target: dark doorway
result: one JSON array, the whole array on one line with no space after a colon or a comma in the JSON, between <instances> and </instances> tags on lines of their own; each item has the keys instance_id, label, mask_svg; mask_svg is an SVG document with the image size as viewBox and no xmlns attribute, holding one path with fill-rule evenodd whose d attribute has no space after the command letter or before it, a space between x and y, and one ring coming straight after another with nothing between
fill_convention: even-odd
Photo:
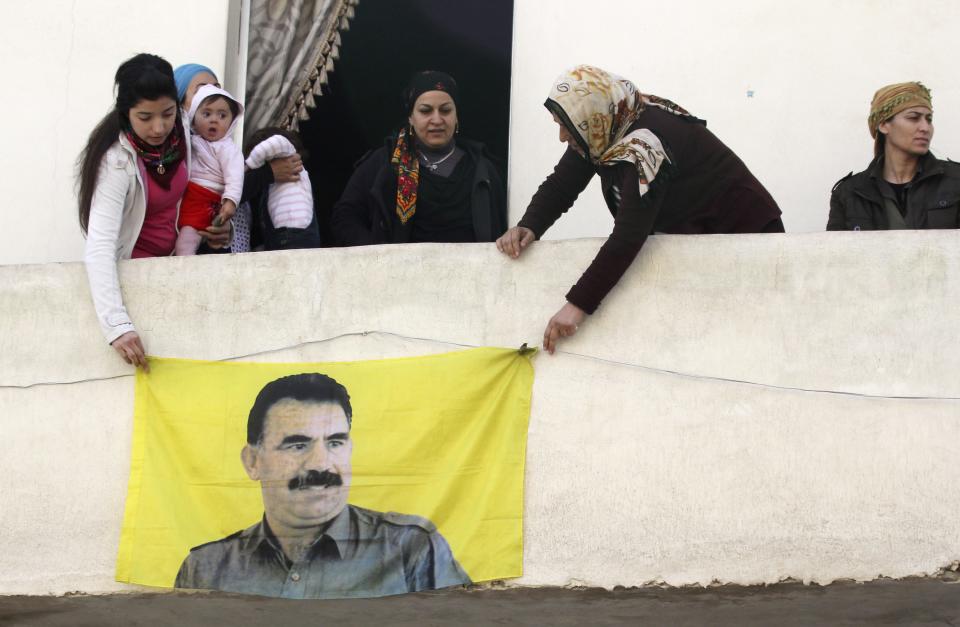
<instances>
[{"instance_id":1,"label":"dark doorway","mask_svg":"<svg viewBox=\"0 0 960 627\"><path fill-rule=\"evenodd\" d=\"M349 31L343 32L340 58L309 120L300 123L300 132L309 154L305 163L314 186L314 198L324 246L336 245L329 227L330 210L345 187L356 161L371 149L382 146L386 137L406 123L400 93L413 73L420 70L437 70L449 73L458 81L460 134L485 143L501 164L505 181L508 152L509 110L513 14L513 0L485 0L481 2L464 2L453 0L360 0Z\"/></svg>"}]
</instances>

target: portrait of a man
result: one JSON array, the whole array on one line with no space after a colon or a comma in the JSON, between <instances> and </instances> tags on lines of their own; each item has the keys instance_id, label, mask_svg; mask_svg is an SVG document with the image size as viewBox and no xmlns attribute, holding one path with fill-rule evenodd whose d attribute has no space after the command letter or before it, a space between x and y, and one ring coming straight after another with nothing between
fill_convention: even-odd
<instances>
[{"instance_id":1,"label":"portrait of a man","mask_svg":"<svg viewBox=\"0 0 960 627\"><path fill-rule=\"evenodd\" d=\"M313 372L286 376L269 382L259 393L248 415L247 442L240 455L249 479L260 482L264 511L261 521L225 538L193 548L182 563L174 587L209 589L287 598L324 598L367 597L419 591L470 583L470 579L455 559L446 540L429 520L418 516L371 510L348 504L353 446L351 431L353 413L347 389L331 377Z\"/></svg>"}]
</instances>

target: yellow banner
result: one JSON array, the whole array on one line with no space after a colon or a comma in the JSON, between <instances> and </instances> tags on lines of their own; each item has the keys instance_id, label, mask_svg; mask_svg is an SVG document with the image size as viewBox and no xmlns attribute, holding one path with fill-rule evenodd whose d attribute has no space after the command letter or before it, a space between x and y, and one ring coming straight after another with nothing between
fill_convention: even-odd
<instances>
[{"instance_id":1,"label":"yellow banner","mask_svg":"<svg viewBox=\"0 0 960 627\"><path fill-rule=\"evenodd\" d=\"M336 363L230 363L151 358L151 374L137 373L131 470L116 575L117 581L163 587L206 588L293 598L329 598L384 595L522 575L523 474L533 375L530 350L482 348L424 357Z\"/></svg>"}]
</instances>

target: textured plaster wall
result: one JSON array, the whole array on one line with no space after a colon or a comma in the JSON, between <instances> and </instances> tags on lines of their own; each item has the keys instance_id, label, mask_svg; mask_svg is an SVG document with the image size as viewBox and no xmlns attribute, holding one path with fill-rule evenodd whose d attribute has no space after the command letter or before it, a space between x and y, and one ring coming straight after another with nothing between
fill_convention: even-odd
<instances>
[{"instance_id":1,"label":"textured plaster wall","mask_svg":"<svg viewBox=\"0 0 960 627\"><path fill-rule=\"evenodd\" d=\"M819 582L928 574L960 558L960 495L955 457L960 434L960 354L956 340L960 307L960 235L957 231L841 234L653 237L618 287L557 356L537 355L526 477L525 574L518 584L640 585L775 582L787 577ZM120 264L126 300L151 354L213 360L253 354L260 361L337 360L416 355L455 349L451 344L514 346L537 343L546 321L601 243L597 240L539 242L517 263L503 258L489 245L418 245L134 261ZM80 264L0 266L0 529L0 594L123 590L112 579L128 472L133 384L128 367L101 341ZM894 399L883 396L940 397L947 400ZM781 388L834 390L846 396Z\"/></svg>"},{"instance_id":2,"label":"textured plaster wall","mask_svg":"<svg viewBox=\"0 0 960 627\"><path fill-rule=\"evenodd\" d=\"M160 54L175 66L189 62L200 62L222 74L226 56L228 0L154 2L149 0L32 0L25 2L3 1L3 18L0 22L0 56L4 66L0 135L4 138L0 158L0 222L0 264L72 261L82 258L83 240L78 226L74 177L75 162L92 129L113 105L113 77L120 62L139 52Z\"/></svg>"}]
</instances>

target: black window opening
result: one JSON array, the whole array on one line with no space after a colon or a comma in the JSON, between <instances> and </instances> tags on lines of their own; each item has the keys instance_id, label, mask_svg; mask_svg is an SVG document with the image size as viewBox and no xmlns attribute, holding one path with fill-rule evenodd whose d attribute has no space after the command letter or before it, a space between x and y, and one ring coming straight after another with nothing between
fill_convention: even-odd
<instances>
[{"instance_id":1,"label":"black window opening","mask_svg":"<svg viewBox=\"0 0 960 627\"><path fill-rule=\"evenodd\" d=\"M330 228L330 211L345 187L356 163L365 153L383 145L386 137L407 123L402 107L401 93L414 71L437 70L451 74L459 84L458 115L461 135L485 144L501 167L505 182L507 174L513 11L513 0L485 0L479 3L444 0L360 0L348 31L343 32L340 55L309 120L300 122L300 133L308 153L305 163L313 185L315 207L324 247L337 245Z\"/></svg>"}]
</instances>

